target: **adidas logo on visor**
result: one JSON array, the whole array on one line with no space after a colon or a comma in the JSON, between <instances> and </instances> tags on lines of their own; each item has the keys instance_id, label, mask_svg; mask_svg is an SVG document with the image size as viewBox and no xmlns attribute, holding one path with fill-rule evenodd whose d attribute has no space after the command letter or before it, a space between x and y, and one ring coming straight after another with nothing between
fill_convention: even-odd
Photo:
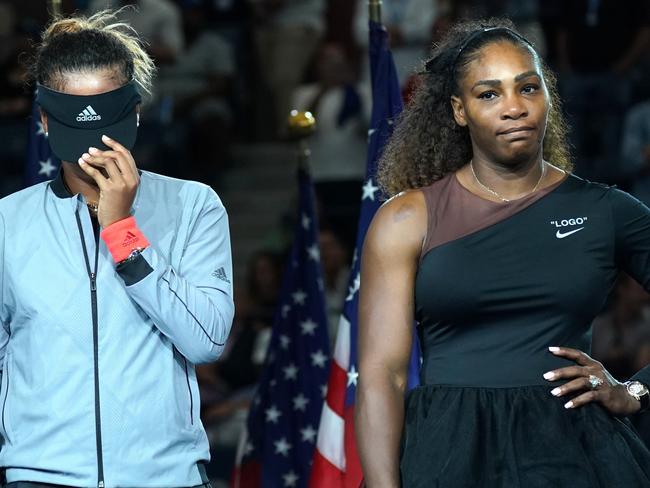
<instances>
[{"instance_id":1,"label":"adidas logo on visor","mask_svg":"<svg viewBox=\"0 0 650 488\"><path fill-rule=\"evenodd\" d=\"M76 117L76 120L80 122L83 121L94 121L101 120L101 115L97 114L90 104Z\"/></svg>"}]
</instances>

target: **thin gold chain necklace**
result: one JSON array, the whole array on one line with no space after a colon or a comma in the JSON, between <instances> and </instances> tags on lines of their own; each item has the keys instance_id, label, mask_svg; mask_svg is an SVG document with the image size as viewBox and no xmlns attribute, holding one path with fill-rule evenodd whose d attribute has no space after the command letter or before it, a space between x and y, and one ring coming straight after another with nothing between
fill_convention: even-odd
<instances>
[{"instance_id":1,"label":"thin gold chain necklace","mask_svg":"<svg viewBox=\"0 0 650 488\"><path fill-rule=\"evenodd\" d=\"M89 202L91 201L87 202L87 206L90 212L93 216L97 217L98 213L98 202Z\"/></svg>"},{"instance_id":2,"label":"thin gold chain necklace","mask_svg":"<svg viewBox=\"0 0 650 488\"><path fill-rule=\"evenodd\" d=\"M470 160L470 167L473 175L477 183L484 189L498 198L502 201L507 203L512 200L504 197L492 189L482 183L478 178L475 172L473 165L473 160ZM522 198L531 194L535 192L538 188L546 173L546 164L542 160L542 171L539 179L533 189L529 192L518 198Z\"/></svg>"},{"instance_id":3,"label":"thin gold chain necklace","mask_svg":"<svg viewBox=\"0 0 650 488\"><path fill-rule=\"evenodd\" d=\"M92 216L97 217L98 213L98 202L89 201L88 200L86 204L88 208L88 209ZM65 188L68 192L68 193L72 195L73 193L70 189L65 181L65 180L62 176L62 181Z\"/></svg>"}]
</instances>

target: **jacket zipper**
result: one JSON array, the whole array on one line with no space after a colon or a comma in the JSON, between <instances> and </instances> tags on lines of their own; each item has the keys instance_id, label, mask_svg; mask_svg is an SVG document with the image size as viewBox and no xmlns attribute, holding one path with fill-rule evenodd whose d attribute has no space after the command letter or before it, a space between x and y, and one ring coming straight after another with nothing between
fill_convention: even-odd
<instances>
[{"instance_id":1,"label":"jacket zipper","mask_svg":"<svg viewBox=\"0 0 650 488\"><path fill-rule=\"evenodd\" d=\"M187 362L187 360L183 357L185 373L186 377L187 385L189 393L190 405L190 417L191 425L193 425L193 397L190 384L189 377Z\"/></svg>"},{"instance_id":2,"label":"jacket zipper","mask_svg":"<svg viewBox=\"0 0 650 488\"><path fill-rule=\"evenodd\" d=\"M76 218L82 244L85 262L90 284L93 333L94 373L95 418L96 439L96 443L98 470L98 480L97 484L98 488L104 488L104 476L101 427L99 379L98 348L98 322L96 274L98 269L99 243L98 234L95 232L95 253L94 272L91 268L82 225L78 209L76 213Z\"/></svg>"},{"instance_id":3,"label":"jacket zipper","mask_svg":"<svg viewBox=\"0 0 650 488\"><path fill-rule=\"evenodd\" d=\"M8 396L9 386L9 378L10 378L8 374L8 360L5 370L1 373L6 376L6 389L5 396L3 401L2 410L2 426L3 430L7 436L8 436L5 424L5 417L6 401Z\"/></svg>"}]
</instances>

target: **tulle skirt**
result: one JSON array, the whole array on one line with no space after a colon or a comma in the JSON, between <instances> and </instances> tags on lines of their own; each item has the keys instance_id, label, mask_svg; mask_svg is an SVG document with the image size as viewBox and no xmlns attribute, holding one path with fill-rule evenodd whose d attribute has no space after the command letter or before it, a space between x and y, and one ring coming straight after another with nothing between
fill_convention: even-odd
<instances>
[{"instance_id":1,"label":"tulle skirt","mask_svg":"<svg viewBox=\"0 0 650 488\"><path fill-rule=\"evenodd\" d=\"M575 409L565 409L563 405L571 398L553 398L547 385L506 388L482 388L428 385L414 389L407 395L405 428L402 441L401 472L402 488L650 488L650 453L627 420L614 417L598 404L592 404Z\"/></svg>"}]
</instances>

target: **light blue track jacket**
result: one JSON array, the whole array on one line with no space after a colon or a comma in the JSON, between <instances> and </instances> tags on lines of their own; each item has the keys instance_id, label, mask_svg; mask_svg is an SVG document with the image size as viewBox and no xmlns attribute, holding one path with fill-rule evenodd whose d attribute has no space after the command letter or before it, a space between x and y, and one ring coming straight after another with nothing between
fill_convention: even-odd
<instances>
[{"instance_id":1,"label":"light blue track jacket","mask_svg":"<svg viewBox=\"0 0 650 488\"><path fill-rule=\"evenodd\" d=\"M206 185L142 172L132 214L151 245L135 260L117 269L101 237L97 247L92 222L82 195L70 195L60 175L52 182L36 185L0 200L0 356L2 365L0 466L6 468L8 482L25 480L82 487L187 487L201 484L200 463L209 459L208 441L199 417L200 402L194 364L214 361L223 349L233 318L231 255L227 214L217 195ZM92 279L97 258L96 280Z\"/></svg>"}]
</instances>

